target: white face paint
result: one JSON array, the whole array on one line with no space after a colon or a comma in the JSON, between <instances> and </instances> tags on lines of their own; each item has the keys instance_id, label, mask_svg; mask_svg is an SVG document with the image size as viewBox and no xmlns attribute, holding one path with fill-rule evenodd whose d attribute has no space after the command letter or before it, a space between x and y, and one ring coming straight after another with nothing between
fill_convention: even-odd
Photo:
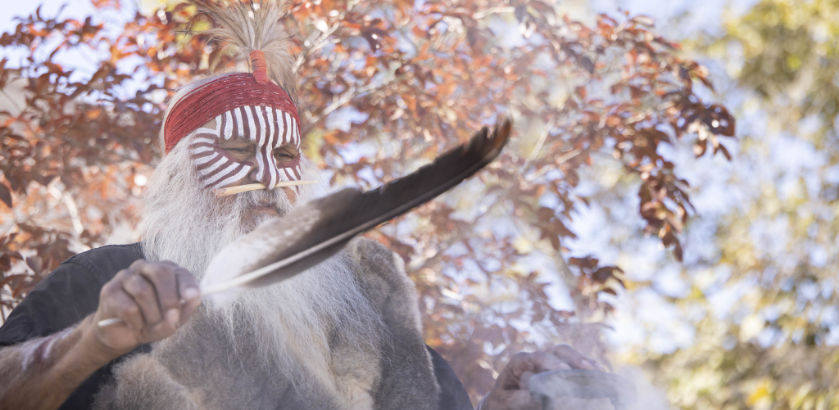
<instances>
[{"instance_id":1,"label":"white face paint","mask_svg":"<svg viewBox=\"0 0 839 410\"><path fill-rule=\"evenodd\" d=\"M282 181L295 181L301 179L300 158L299 153L292 159L278 162L273 153L274 149L290 143L299 152L300 141L299 126L293 115L271 107L257 106L244 106L225 112L215 118L215 128L200 128L195 131L195 136L189 148L192 161L204 186L210 188L223 188L238 181L246 176L256 167L256 178L268 189L274 188L276 184ZM222 137L226 140L235 139L244 139L255 143L256 147L254 159L242 162L236 160L218 145Z\"/></svg>"}]
</instances>

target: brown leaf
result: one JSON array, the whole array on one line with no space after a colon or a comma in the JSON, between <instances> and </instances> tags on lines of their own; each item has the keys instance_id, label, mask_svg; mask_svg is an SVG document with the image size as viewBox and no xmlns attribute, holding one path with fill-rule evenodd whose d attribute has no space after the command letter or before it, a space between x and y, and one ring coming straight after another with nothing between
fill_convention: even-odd
<instances>
[{"instance_id":1,"label":"brown leaf","mask_svg":"<svg viewBox=\"0 0 839 410\"><path fill-rule=\"evenodd\" d=\"M7 207L11 209L12 207L12 199L11 192L8 187L4 184L0 182L0 201L2 201Z\"/></svg>"},{"instance_id":2,"label":"brown leaf","mask_svg":"<svg viewBox=\"0 0 839 410\"><path fill-rule=\"evenodd\" d=\"M25 260L26 264L37 274L41 272L43 268L43 265L42 260L39 256L35 256L27 257Z\"/></svg>"},{"instance_id":3,"label":"brown leaf","mask_svg":"<svg viewBox=\"0 0 839 410\"><path fill-rule=\"evenodd\" d=\"M595 66L591 59L586 56L582 56L579 60L580 65L587 71L591 74L594 73L595 67Z\"/></svg>"}]
</instances>

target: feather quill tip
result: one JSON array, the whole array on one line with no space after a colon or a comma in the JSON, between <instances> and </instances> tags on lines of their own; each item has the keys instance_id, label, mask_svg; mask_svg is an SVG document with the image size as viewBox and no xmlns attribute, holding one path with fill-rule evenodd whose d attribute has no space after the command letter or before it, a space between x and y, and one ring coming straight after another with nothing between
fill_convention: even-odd
<instances>
[{"instance_id":1,"label":"feather quill tip","mask_svg":"<svg viewBox=\"0 0 839 410\"><path fill-rule=\"evenodd\" d=\"M245 289L238 287L208 295L203 298L204 303L209 303L213 309L218 309L223 308L229 305L234 302L240 297L242 292Z\"/></svg>"}]
</instances>

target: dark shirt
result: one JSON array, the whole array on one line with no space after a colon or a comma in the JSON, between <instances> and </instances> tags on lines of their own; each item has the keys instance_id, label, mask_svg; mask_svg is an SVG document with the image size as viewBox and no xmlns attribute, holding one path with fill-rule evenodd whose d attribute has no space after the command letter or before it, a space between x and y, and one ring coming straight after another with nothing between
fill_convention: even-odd
<instances>
[{"instance_id":1,"label":"dark shirt","mask_svg":"<svg viewBox=\"0 0 839 410\"><path fill-rule=\"evenodd\" d=\"M30 339L49 335L72 326L97 310L101 288L121 270L127 268L135 261L144 257L139 243L127 245L114 245L101 247L74 256L65 261L34 288L13 311L0 329L0 346L10 346ZM441 388L440 408L455 410L472 409L471 403L462 384L446 361L435 351L429 347L436 377ZM79 386L59 409L89 409L100 386L107 381L114 365L129 355L151 352L151 345L142 345L98 370Z\"/></svg>"}]
</instances>

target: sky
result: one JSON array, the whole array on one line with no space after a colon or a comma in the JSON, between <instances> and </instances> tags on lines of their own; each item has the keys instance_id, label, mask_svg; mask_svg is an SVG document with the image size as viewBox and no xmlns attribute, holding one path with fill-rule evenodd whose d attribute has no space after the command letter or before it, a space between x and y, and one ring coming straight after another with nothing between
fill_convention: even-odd
<instances>
[{"instance_id":1,"label":"sky","mask_svg":"<svg viewBox=\"0 0 839 410\"><path fill-rule=\"evenodd\" d=\"M701 1L691 0L593 0L589 3L594 10L611 13L618 8L629 11L632 15L641 14L653 17L657 23L657 27L670 37L676 36L681 37L699 31L704 31L710 33L718 33L720 29L720 23L726 10L736 13L744 12L758 0L705 0Z\"/></svg>"},{"instance_id":2,"label":"sky","mask_svg":"<svg viewBox=\"0 0 839 410\"><path fill-rule=\"evenodd\" d=\"M15 1L6 1L3 7L9 11L0 15L0 29L4 32L13 32L17 24L16 17L26 17L36 12L40 6L40 13L42 17L53 18L59 16L63 18L75 18L81 20L94 13L94 9L89 0L40 0L35 2ZM78 82L85 75L91 75L96 67L90 62L97 60L96 51L91 49L78 49L78 51L60 53L55 57L55 61L64 66L78 70L70 79ZM22 50L0 49L0 58L7 58L10 62L9 66L16 66L20 60L27 56ZM125 21L133 15L133 10L126 8L119 11L109 11L103 14L114 21ZM110 27L106 26L106 29L118 30L121 25L114 25Z\"/></svg>"},{"instance_id":3,"label":"sky","mask_svg":"<svg viewBox=\"0 0 839 410\"><path fill-rule=\"evenodd\" d=\"M13 30L16 25L14 18L20 16L26 16L35 12L40 4L42 16L53 16L58 12L62 5L66 5L63 14L69 17L83 17L90 14L93 10L89 0L42 0L33 2L27 1L5 1L3 5L4 13L0 14L0 30L7 32Z\"/></svg>"}]
</instances>

